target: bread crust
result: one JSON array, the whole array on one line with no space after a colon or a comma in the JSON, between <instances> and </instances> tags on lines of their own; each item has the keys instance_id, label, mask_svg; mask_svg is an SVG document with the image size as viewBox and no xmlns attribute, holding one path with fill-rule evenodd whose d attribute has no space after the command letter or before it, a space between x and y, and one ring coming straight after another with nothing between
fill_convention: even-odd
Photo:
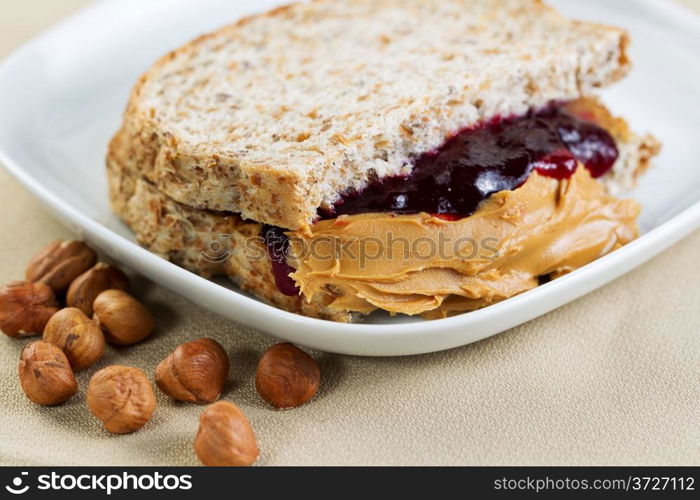
<instances>
[{"instance_id":1,"label":"bread crust","mask_svg":"<svg viewBox=\"0 0 700 500\"><path fill-rule=\"evenodd\" d=\"M295 4L243 19L216 32L198 38L161 58L134 86L121 127L111 142L106 163L110 178L120 183L141 177L175 201L195 208L239 213L247 219L298 230L311 225L319 206L330 204L346 189L360 189L375 177L407 173L414 156L437 147L453 132L497 115L517 115L555 100L571 100L620 79L630 69L626 54L627 34L620 29L567 20L537 0L318 0L310 3ZM353 61L368 61L355 68L346 67Z\"/></svg>"}]
</instances>

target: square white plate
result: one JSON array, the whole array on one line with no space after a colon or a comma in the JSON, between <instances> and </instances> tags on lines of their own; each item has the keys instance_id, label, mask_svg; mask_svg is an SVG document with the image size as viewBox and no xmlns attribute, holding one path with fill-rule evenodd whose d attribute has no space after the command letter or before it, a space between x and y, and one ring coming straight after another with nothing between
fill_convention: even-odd
<instances>
[{"instance_id":1,"label":"square white plate","mask_svg":"<svg viewBox=\"0 0 700 500\"><path fill-rule=\"evenodd\" d=\"M0 65L0 161L63 222L115 259L197 303L234 320L299 344L331 352L364 355L398 355L431 352L474 342L544 314L603 285L651 258L700 226L700 166L697 145L700 134L700 21L695 15L670 2L658 0L560 0L550 2L570 16L626 27L632 35L631 55L636 67L629 78L603 95L615 112L625 116L637 131L651 131L664 142L664 153L633 195L645 206L640 223L644 234L633 243L565 277L485 309L442 320L430 321L374 315L367 324L340 324L312 319L278 310L233 289L203 279L161 259L136 245L132 234L109 210L104 165L106 144L118 126L131 86L158 56L205 32L250 13L262 11L281 2L260 0L150 0L102 1L70 18L23 47Z\"/></svg>"}]
</instances>

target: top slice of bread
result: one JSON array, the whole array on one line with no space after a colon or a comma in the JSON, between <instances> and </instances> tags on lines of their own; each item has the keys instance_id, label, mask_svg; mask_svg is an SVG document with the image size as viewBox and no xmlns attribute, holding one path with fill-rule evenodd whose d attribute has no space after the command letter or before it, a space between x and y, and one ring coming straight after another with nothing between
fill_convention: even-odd
<instances>
[{"instance_id":1,"label":"top slice of bread","mask_svg":"<svg viewBox=\"0 0 700 500\"><path fill-rule=\"evenodd\" d=\"M162 58L137 83L125 112L123 125L109 147L108 168L117 163L135 176L141 176L178 202L194 207L240 213L245 218L296 230L312 223L319 206L332 203L346 190L360 189L375 178L408 173L415 155L438 148L450 134L496 116L519 115L553 101L573 100L621 78L630 68L625 52L627 34L620 29L568 20L537 0L321 0L289 6L247 19L195 40Z\"/></svg>"}]
</instances>

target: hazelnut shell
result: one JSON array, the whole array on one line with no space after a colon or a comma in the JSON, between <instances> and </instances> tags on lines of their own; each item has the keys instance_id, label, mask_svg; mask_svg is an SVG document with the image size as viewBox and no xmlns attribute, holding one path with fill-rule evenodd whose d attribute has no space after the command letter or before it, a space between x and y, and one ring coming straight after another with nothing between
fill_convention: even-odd
<instances>
[{"instance_id":1,"label":"hazelnut shell","mask_svg":"<svg viewBox=\"0 0 700 500\"><path fill-rule=\"evenodd\" d=\"M54 314L47 324L43 336L43 340L54 345L63 350L67 357L74 371L80 371L94 364L103 356L105 349L105 340L100 327L80 310L76 308L65 308Z\"/></svg>"},{"instance_id":2,"label":"hazelnut shell","mask_svg":"<svg viewBox=\"0 0 700 500\"><path fill-rule=\"evenodd\" d=\"M156 406L156 401L152 386L146 375L142 370L132 367L113 365L105 368L94 374L88 386L87 401L90 411L101 420L108 431L115 434L123 434L133 432L144 426L151 418Z\"/></svg>"},{"instance_id":3,"label":"hazelnut shell","mask_svg":"<svg viewBox=\"0 0 700 500\"><path fill-rule=\"evenodd\" d=\"M317 392L320 382L320 368L314 359L306 353L289 343L281 343L272 346L262 356L257 367L255 383L257 391L262 398L277 409L287 409L299 406L311 399Z\"/></svg>"},{"instance_id":4,"label":"hazelnut shell","mask_svg":"<svg viewBox=\"0 0 700 500\"><path fill-rule=\"evenodd\" d=\"M39 341L31 344L24 348L21 354L18 368L20 384L27 397L36 404L48 406L59 404L69 399L77 393L78 385L68 360L64 353L57 347L51 344Z\"/></svg>"},{"instance_id":5,"label":"hazelnut shell","mask_svg":"<svg viewBox=\"0 0 700 500\"><path fill-rule=\"evenodd\" d=\"M50 286L55 293L64 292L75 278L93 266L97 259L96 252L83 242L74 240L58 240L50 244L32 258L26 269L26 280L32 282L40 282Z\"/></svg>"},{"instance_id":6,"label":"hazelnut shell","mask_svg":"<svg viewBox=\"0 0 700 500\"><path fill-rule=\"evenodd\" d=\"M153 331L155 324L154 318L144 305L124 291L118 290L106 290L98 295L93 304L93 318L101 328L107 341L117 345L130 345L138 342L149 336Z\"/></svg>"},{"instance_id":7,"label":"hazelnut shell","mask_svg":"<svg viewBox=\"0 0 700 500\"><path fill-rule=\"evenodd\" d=\"M71 283L66 296L66 302L69 307L75 307L79 309L89 317L93 315L93 304L97 296L102 292L109 289L115 289L125 291L129 288L129 281L126 275L119 269L113 266L103 263L99 263L79 276Z\"/></svg>"},{"instance_id":8,"label":"hazelnut shell","mask_svg":"<svg viewBox=\"0 0 700 500\"><path fill-rule=\"evenodd\" d=\"M203 338L180 345L157 366L155 373L156 383L162 392L175 399L193 403L211 403L217 400L223 391L230 367L229 359L224 348L217 342L211 339Z\"/></svg>"},{"instance_id":9,"label":"hazelnut shell","mask_svg":"<svg viewBox=\"0 0 700 500\"><path fill-rule=\"evenodd\" d=\"M45 284L22 281L16 281L0 289L0 330L10 337L23 337L42 333L49 319L59 310L58 303L51 288Z\"/></svg>"},{"instance_id":10,"label":"hazelnut shell","mask_svg":"<svg viewBox=\"0 0 700 500\"><path fill-rule=\"evenodd\" d=\"M259 456L259 450L253 429L250 423L239 407L232 403L225 401L219 401L207 407L200 416L200 426L194 442L195 451L202 464L209 466L248 466L253 464Z\"/></svg>"}]
</instances>

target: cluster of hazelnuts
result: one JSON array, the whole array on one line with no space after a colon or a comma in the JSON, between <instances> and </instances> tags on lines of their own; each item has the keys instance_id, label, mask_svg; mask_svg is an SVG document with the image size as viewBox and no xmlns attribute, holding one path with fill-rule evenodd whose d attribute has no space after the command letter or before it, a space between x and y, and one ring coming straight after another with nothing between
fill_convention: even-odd
<instances>
[{"instance_id":1,"label":"cluster of hazelnuts","mask_svg":"<svg viewBox=\"0 0 700 500\"><path fill-rule=\"evenodd\" d=\"M49 245L31 260L26 271L25 281L14 282L0 289L0 330L13 339L42 334L42 340L25 346L20 356L19 369L20 385L29 399L38 405L51 406L65 402L79 392L75 373L90 367L102 358L107 343L122 346L132 345L146 339L154 331L155 321L148 309L128 293L129 279L119 268L97 261L97 253L82 241L59 241ZM229 373L230 363L225 349L215 340L204 338L181 344L155 367L155 383L162 392L179 401L210 405L201 413L199 430L194 445L196 454L204 465L250 465L258 459L259 451L252 426L241 410L232 403L218 400L223 391ZM155 411L156 399L149 377L140 368L112 365L97 371L90 380L87 392L88 407L110 433L123 434L138 430L148 422ZM320 381L320 370L314 359L291 344L275 344L263 354L257 367L255 385L261 397L276 409L288 409L302 405L316 394ZM58 298L68 307L62 308Z\"/></svg>"}]
</instances>

